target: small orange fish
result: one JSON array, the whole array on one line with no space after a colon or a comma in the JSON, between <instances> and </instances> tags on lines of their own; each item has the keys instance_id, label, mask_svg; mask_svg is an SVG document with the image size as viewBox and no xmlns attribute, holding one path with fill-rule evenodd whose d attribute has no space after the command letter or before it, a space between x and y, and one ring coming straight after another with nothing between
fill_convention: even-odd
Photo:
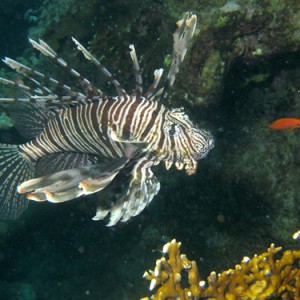
<instances>
[{"instance_id":1,"label":"small orange fish","mask_svg":"<svg viewBox=\"0 0 300 300\"><path fill-rule=\"evenodd\" d=\"M294 118L282 118L275 121L271 124L268 127L275 130L281 130L288 129L299 128L300 126L300 119Z\"/></svg>"}]
</instances>

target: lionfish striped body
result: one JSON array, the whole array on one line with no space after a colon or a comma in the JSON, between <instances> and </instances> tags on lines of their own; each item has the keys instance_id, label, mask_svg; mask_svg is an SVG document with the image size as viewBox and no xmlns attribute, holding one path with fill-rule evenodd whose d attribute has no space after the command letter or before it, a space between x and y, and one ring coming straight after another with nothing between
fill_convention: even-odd
<instances>
[{"instance_id":1,"label":"lionfish striped body","mask_svg":"<svg viewBox=\"0 0 300 300\"><path fill-rule=\"evenodd\" d=\"M59 65L69 71L80 83L86 94L76 92L56 80L8 58L3 61L21 74L28 78L37 86L34 90L30 87L1 78L0 81L5 84L11 84L24 91L27 97L23 98L4 98L0 100L14 103L11 115L17 120L16 126L30 141L21 145L0 145L0 177L2 192L0 203L0 218L16 218L26 208L28 199L39 201L62 202L86 195L98 192L105 188L125 166L132 163L131 179L128 190L119 201L107 209L98 208L95 220L102 219L110 212L109 226L115 225L119 221L125 221L141 212L159 191L160 185L150 168L164 160L167 170L174 163L178 170L184 168L189 175L195 173L198 159L205 157L213 145L213 138L208 131L197 128L189 119L182 109L169 109L157 101L164 95L163 89L156 90L162 75L162 68L154 72L154 81L146 93L142 96L142 81L134 47L130 45L136 80L135 95L128 95L111 73L86 49L77 41L73 39L77 46L87 59L91 60L99 69L115 86L118 96L114 97L106 96L56 54L52 48L41 40L40 43L30 40L33 46ZM172 86L180 63L184 57L187 45L193 34L196 23L196 16L187 14L178 24L178 28L174 35L174 45L173 62L167 77ZM69 95L58 97L36 79L40 78L62 88ZM25 122L19 122L26 110L30 111ZM31 95L38 91L40 95ZM103 162L102 157L109 160ZM17 187L18 193L13 194Z\"/></svg>"}]
</instances>

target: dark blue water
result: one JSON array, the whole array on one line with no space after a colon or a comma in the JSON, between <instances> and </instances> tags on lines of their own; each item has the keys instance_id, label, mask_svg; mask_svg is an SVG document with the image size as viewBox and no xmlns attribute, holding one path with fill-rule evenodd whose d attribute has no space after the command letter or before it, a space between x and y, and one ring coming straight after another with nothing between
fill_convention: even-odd
<instances>
[{"instance_id":1,"label":"dark blue water","mask_svg":"<svg viewBox=\"0 0 300 300\"><path fill-rule=\"evenodd\" d=\"M246 54L231 60L230 56L224 58L226 65L219 86L215 93L207 93L203 106L193 104L197 95L205 96L199 87L202 53L198 48L207 42L206 38L216 38L214 30L204 30L205 35L192 46L192 59L188 57L173 91L173 103L184 107L196 122L210 129L215 136L216 145L207 158L200 162L197 175L188 176L182 171L174 170L166 171L163 165L153 168L161 184L161 191L142 213L128 222L111 228L105 227L106 221L92 221L95 212L87 199L79 199L58 205L47 203L30 203L29 208L17 221L0 222L0 298L29 300L40 299L138 299L149 294L148 290L149 282L141 278L144 271L153 268L164 244L174 238L182 242L182 252L197 261L203 279L213 270L220 271L232 267L246 255L250 256L263 251L273 242L286 248L295 248L299 246L290 236L300 227L299 216L299 134L299 130L273 131L266 127L278 117L300 117L300 56L297 47L275 52L258 59L254 56L250 59ZM92 80L103 81L85 60L77 57L70 36L76 36L86 45L90 42L91 50L99 56L104 55L105 62L129 91L135 87L127 45L134 43L142 60L144 74L147 82L151 82L154 69L160 67L167 55L172 53L172 34L175 29L175 22L188 7L187 2L173 7L157 1L139 3L131 0L128 4L80 1L46 2L30 1L2 1L0 5L0 56L21 57L43 71L52 70L62 81L64 77L54 66L38 63L39 56L29 47L27 36L42 37ZM14 128L0 130L1 143L20 143L25 141ZM267 32L261 20L260 30L253 32L253 38L257 38L260 32ZM224 44L231 52L236 37L232 41L224 40ZM227 32L217 31L217 41L221 42ZM215 10L207 3L201 14ZM233 30L235 18L224 30ZM0 74L12 76L6 67ZM193 9L197 6L194 1L189 1ZM182 100L185 92L190 101ZM113 89L109 86L104 86L109 93ZM215 47L225 49L216 42ZM216 2L215 7L225 4Z\"/></svg>"}]
</instances>

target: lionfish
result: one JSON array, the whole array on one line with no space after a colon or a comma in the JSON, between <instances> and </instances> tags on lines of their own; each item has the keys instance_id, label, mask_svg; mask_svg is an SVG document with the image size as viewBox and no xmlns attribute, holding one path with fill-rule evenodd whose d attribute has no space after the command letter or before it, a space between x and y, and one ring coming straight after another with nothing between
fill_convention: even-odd
<instances>
[{"instance_id":1,"label":"lionfish","mask_svg":"<svg viewBox=\"0 0 300 300\"><path fill-rule=\"evenodd\" d=\"M206 156L213 147L214 141L210 132L204 129L200 129L191 121L182 108L178 109L169 109L158 101L166 98L166 85L172 86L191 39L194 33L197 20L196 15L187 12L177 24L178 27L174 33L173 55L172 62L163 87L158 88L164 69L154 70L154 81L143 95L141 72L134 46L129 45L136 82L133 94L129 95L111 73L86 48L73 38L78 50L114 85L118 96L107 96L73 68L46 43L42 40L36 41L29 39L32 46L70 74L78 81L84 92L79 92L51 77L46 75L7 57L3 59L4 63L26 78L32 84L26 85L21 81L16 81L0 78L0 83L13 86L23 93L23 97L0 98L0 102L11 102L10 115L20 133L30 141L20 145L0 144L0 219L16 219L27 208L29 200L59 203L101 191L110 183L122 169L131 165L131 176L128 191L122 194L119 200L105 209L98 207L94 220L100 220L109 215L108 227L120 222L124 222L141 213L159 191L161 185L150 168L164 161L167 170L174 163L178 170L184 169L188 175L195 174L197 167L197 160ZM52 90L64 91L64 95L58 95Z\"/></svg>"}]
</instances>

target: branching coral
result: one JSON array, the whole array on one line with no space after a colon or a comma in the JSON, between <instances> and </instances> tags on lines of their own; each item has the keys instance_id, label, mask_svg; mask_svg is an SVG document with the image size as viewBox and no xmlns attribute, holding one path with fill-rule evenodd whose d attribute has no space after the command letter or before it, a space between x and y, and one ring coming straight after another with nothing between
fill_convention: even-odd
<instances>
[{"instance_id":1,"label":"branching coral","mask_svg":"<svg viewBox=\"0 0 300 300\"><path fill-rule=\"evenodd\" d=\"M274 299L274 297L280 297L280 299L300 299L300 250L287 250L280 255L281 247L275 247L273 243L264 254L256 255L251 259L245 256L240 263L236 265L234 269L230 269L217 275L216 272L211 272L206 282L200 279L196 263L195 261L189 261L185 254L180 254L180 247L181 243L174 240L163 246L163 252L168 255L169 259L163 257L156 261L156 265L154 271L145 272L144 277L152 282L150 284L150 289L155 291L150 299L154 300L175 299L185 300L190 299L224 299L228 300L241 299ZM182 282L183 272L187 272L188 278L188 285L186 289L181 286ZM150 300L147 297L140 300Z\"/></svg>"}]
</instances>

